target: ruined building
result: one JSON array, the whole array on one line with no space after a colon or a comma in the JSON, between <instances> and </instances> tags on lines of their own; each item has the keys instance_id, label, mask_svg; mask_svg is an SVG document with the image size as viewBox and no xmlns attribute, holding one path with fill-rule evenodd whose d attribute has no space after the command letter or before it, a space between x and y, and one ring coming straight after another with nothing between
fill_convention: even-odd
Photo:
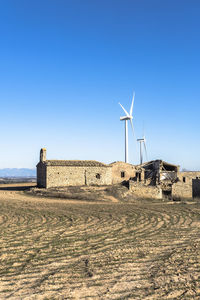
<instances>
[{"instance_id":1,"label":"ruined building","mask_svg":"<svg viewBox=\"0 0 200 300\"><path fill-rule=\"evenodd\" d=\"M180 167L176 165L170 164L161 160L156 160L145 163L141 165L135 166L135 177L129 180L129 188L133 193L139 197L144 198L170 199L178 200L181 199L187 199L200 198L200 172L180 172Z\"/></svg>"},{"instance_id":2,"label":"ruined building","mask_svg":"<svg viewBox=\"0 0 200 300\"><path fill-rule=\"evenodd\" d=\"M39 187L48 188L52 187L71 186L94 185L108 185L122 183L128 183L130 191L132 191L134 195L141 198L174 199L183 199L181 198L191 199L195 197L200 197L200 172L179 172L179 166L171 164L161 160L156 160L145 163L141 165L134 165L123 162L114 162L108 165L97 161L89 160L46 160L46 149L41 149L40 154L40 161L37 165L37 183Z\"/></svg>"},{"instance_id":3,"label":"ruined building","mask_svg":"<svg viewBox=\"0 0 200 300\"><path fill-rule=\"evenodd\" d=\"M136 168L135 177L129 181L129 186L132 191L139 196L150 198L167 198L172 196L172 186L177 180L179 170L179 166L171 164L161 160L154 160L156 161L151 161L135 167Z\"/></svg>"}]
</instances>

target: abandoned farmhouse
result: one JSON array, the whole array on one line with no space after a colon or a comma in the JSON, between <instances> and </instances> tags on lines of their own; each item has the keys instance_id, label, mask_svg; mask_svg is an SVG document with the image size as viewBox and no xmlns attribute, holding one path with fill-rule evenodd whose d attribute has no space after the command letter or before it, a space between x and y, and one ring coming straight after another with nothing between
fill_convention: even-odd
<instances>
[{"instance_id":1,"label":"abandoned farmhouse","mask_svg":"<svg viewBox=\"0 0 200 300\"><path fill-rule=\"evenodd\" d=\"M133 165L123 162L114 162L110 164L104 164L100 162L91 160L46 160L46 149L40 149L40 160L37 166L37 183L38 187L46 188L67 186L100 185L110 185L128 182L129 190L133 192L137 197L146 198L155 198L159 199L168 198L179 199L184 198L188 199L196 197L200 197L200 172L180 172L179 166L167 163L161 160L152 161L139 165Z\"/></svg>"}]
</instances>

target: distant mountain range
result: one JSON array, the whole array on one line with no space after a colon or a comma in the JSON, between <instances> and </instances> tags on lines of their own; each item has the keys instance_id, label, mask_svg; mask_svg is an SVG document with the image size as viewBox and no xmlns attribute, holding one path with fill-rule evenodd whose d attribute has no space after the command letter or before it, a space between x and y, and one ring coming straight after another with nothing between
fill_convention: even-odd
<instances>
[{"instance_id":1,"label":"distant mountain range","mask_svg":"<svg viewBox=\"0 0 200 300\"><path fill-rule=\"evenodd\" d=\"M3 169L0 169L0 177L36 177L36 169L20 168L7 168Z\"/></svg>"}]
</instances>

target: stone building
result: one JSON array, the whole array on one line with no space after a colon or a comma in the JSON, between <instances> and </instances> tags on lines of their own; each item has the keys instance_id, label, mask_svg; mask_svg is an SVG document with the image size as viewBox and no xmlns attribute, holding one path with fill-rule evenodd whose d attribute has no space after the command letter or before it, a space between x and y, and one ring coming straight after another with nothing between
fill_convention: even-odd
<instances>
[{"instance_id":1,"label":"stone building","mask_svg":"<svg viewBox=\"0 0 200 300\"><path fill-rule=\"evenodd\" d=\"M38 187L48 188L51 187L67 186L96 185L107 185L112 184L112 167L108 165L104 164L100 162L89 160L90 161L84 160L46 160L46 149L42 148L40 152L40 161L37 165L37 183Z\"/></svg>"}]
</instances>

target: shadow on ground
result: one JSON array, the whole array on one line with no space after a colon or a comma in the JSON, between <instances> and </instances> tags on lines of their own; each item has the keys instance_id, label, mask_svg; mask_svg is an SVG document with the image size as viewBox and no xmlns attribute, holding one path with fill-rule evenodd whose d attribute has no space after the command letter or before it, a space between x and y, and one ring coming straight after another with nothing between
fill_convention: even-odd
<instances>
[{"instance_id":1,"label":"shadow on ground","mask_svg":"<svg viewBox=\"0 0 200 300\"><path fill-rule=\"evenodd\" d=\"M4 185L0 185L0 192L1 190L10 191L22 191L29 190L34 187L37 185L35 184L28 184L24 185L22 184L15 184L17 185L12 184L6 185L6 184Z\"/></svg>"}]
</instances>

